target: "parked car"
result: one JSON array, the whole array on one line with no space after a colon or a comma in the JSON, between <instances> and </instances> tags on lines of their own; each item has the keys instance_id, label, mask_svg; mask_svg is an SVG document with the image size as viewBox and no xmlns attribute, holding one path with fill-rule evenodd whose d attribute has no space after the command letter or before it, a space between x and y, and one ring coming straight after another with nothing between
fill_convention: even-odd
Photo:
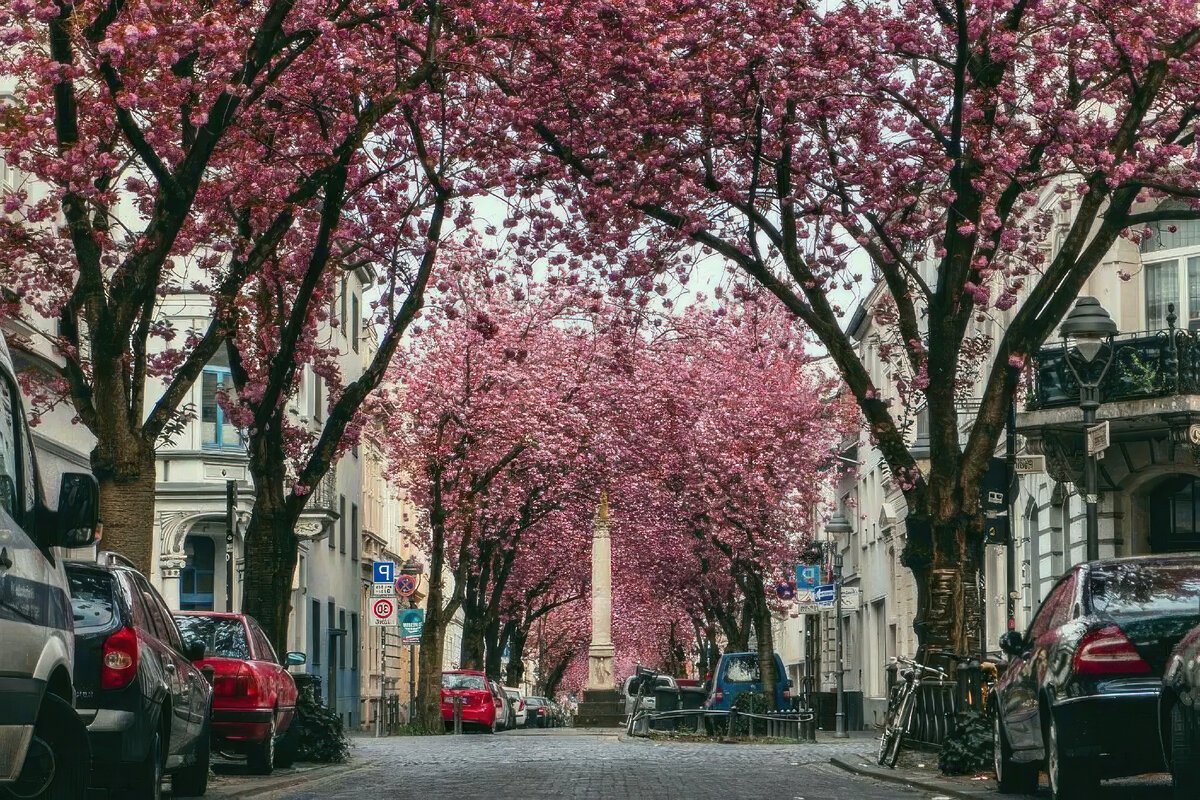
<instances>
[{"instance_id":1,"label":"parked car","mask_svg":"<svg viewBox=\"0 0 1200 800\"><path fill-rule=\"evenodd\" d=\"M511 705L514 711L512 723L510 727L515 728L525 727L527 718L527 710L524 699L519 689L508 687L504 687L504 691L510 700Z\"/></svg>"},{"instance_id":2,"label":"parked car","mask_svg":"<svg viewBox=\"0 0 1200 800\"><path fill-rule=\"evenodd\" d=\"M1159 705L1159 726L1165 762L1169 765L1176 800L1200 797L1200 624L1182 639L1168 658ZM1196 586L1184 599L1196 603Z\"/></svg>"},{"instance_id":3,"label":"parked car","mask_svg":"<svg viewBox=\"0 0 1200 800\"><path fill-rule=\"evenodd\" d=\"M638 677L636 674L628 677L622 684L621 692L624 697L626 715L632 714L637 697L636 681ZM658 675L655 679L655 689L678 690L679 686L675 678L668 675ZM653 691L644 691L639 709L652 712L657 706L656 696Z\"/></svg>"},{"instance_id":4,"label":"parked car","mask_svg":"<svg viewBox=\"0 0 1200 800\"><path fill-rule=\"evenodd\" d=\"M724 653L720 658L714 671L709 695L704 704L705 708L720 710L727 710L732 706L738 695L744 692L761 693L763 690L759 665L759 655L755 652ZM785 709L789 707L791 685L780 656L775 653L776 681L774 704L776 710Z\"/></svg>"},{"instance_id":5,"label":"parked car","mask_svg":"<svg viewBox=\"0 0 1200 800\"><path fill-rule=\"evenodd\" d=\"M548 728L552 726L552 714L551 703L547 698L531 696L525 698L527 710L527 716L526 727Z\"/></svg>"},{"instance_id":6,"label":"parked car","mask_svg":"<svg viewBox=\"0 0 1200 800\"><path fill-rule=\"evenodd\" d=\"M488 684L493 696L496 709L496 716L495 731L501 731L509 730L512 726L512 721L514 714L508 697L499 683L489 680Z\"/></svg>"},{"instance_id":7,"label":"parked car","mask_svg":"<svg viewBox=\"0 0 1200 800\"><path fill-rule=\"evenodd\" d=\"M0 675L4 675L0 699L0 795L84 798L87 790L87 733L73 706L79 679L75 672L73 625L68 580L61 559L52 554L52 547L78 548L94 542L98 516L98 488L89 474L66 473L61 478L57 513L47 508L34 451L7 347L0 335L0 644Z\"/></svg>"},{"instance_id":8,"label":"parked car","mask_svg":"<svg viewBox=\"0 0 1200 800\"><path fill-rule=\"evenodd\" d=\"M185 643L163 599L140 572L118 555L101 553L97 563L68 562L66 568L70 583L75 625L75 668L79 714L87 725L92 759L92 783L125 797L159 798L164 775L170 775L175 796L200 796L206 792L209 768L212 687L192 662L204 656L203 644L193 641Z\"/></svg>"},{"instance_id":9,"label":"parked car","mask_svg":"<svg viewBox=\"0 0 1200 800\"><path fill-rule=\"evenodd\" d=\"M1075 566L1060 579L1041 605L1025 634L1014 631L1002 635L999 645L1012 659L992 690L990 700L997 713L994 720L995 766L1002 793L1026 792L1036 787L1039 768L1046 768L1054 800L1087 797L1103 778L1163 770L1158 707L1164 672L1170 652L1200 620L1200 556L1178 555L1103 560Z\"/></svg>"},{"instance_id":10,"label":"parked car","mask_svg":"<svg viewBox=\"0 0 1200 800\"><path fill-rule=\"evenodd\" d=\"M463 697L461 717L465 730L468 726L490 733L495 733L497 722L497 700L484 673L480 671L458 670L442 672L441 700L443 720L448 727L453 725L454 709L452 698Z\"/></svg>"},{"instance_id":11,"label":"parked car","mask_svg":"<svg viewBox=\"0 0 1200 800\"><path fill-rule=\"evenodd\" d=\"M194 664L203 671L207 667L213 670L213 710L212 731L213 745L222 753L244 755L252 772L269 775L275 766L286 768L294 763L299 746L299 725L292 725L297 699L296 683L286 666L304 664L305 654L296 652L287 653L286 664L281 663L264 631L252 617L240 614L209 612L176 612L175 619L184 637L204 644L205 656Z\"/></svg>"}]
</instances>

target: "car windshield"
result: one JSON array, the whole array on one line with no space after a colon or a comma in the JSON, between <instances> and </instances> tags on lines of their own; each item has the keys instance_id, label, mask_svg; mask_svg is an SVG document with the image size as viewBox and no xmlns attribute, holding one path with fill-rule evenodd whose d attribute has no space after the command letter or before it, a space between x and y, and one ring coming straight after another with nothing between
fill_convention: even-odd
<instances>
[{"instance_id":1,"label":"car windshield","mask_svg":"<svg viewBox=\"0 0 1200 800\"><path fill-rule=\"evenodd\" d=\"M536 707L541 706L545 704L544 698L530 697L526 699L526 705Z\"/></svg>"},{"instance_id":2,"label":"car windshield","mask_svg":"<svg viewBox=\"0 0 1200 800\"><path fill-rule=\"evenodd\" d=\"M757 682L761 679L757 656L751 654L729 657L727 661L723 681L731 683L750 683Z\"/></svg>"},{"instance_id":3,"label":"car windshield","mask_svg":"<svg viewBox=\"0 0 1200 800\"><path fill-rule=\"evenodd\" d=\"M178 615L175 620L185 641L194 640L204 643L206 656L247 660L252 657L243 622L239 618Z\"/></svg>"},{"instance_id":4,"label":"car windshield","mask_svg":"<svg viewBox=\"0 0 1200 800\"><path fill-rule=\"evenodd\" d=\"M488 689L483 676L465 674L443 673L442 678L442 684L443 688L454 690L481 690Z\"/></svg>"},{"instance_id":5,"label":"car windshield","mask_svg":"<svg viewBox=\"0 0 1200 800\"><path fill-rule=\"evenodd\" d=\"M1194 615L1200 612L1200 563L1148 563L1129 562L1107 565L1092 570L1089 579L1091 602L1096 612L1116 619L1147 616L1171 616Z\"/></svg>"},{"instance_id":6,"label":"car windshield","mask_svg":"<svg viewBox=\"0 0 1200 800\"><path fill-rule=\"evenodd\" d=\"M112 578L108 573L85 570L78 571L68 570L68 576L75 629L101 628L110 624L115 616L114 599Z\"/></svg>"}]
</instances>

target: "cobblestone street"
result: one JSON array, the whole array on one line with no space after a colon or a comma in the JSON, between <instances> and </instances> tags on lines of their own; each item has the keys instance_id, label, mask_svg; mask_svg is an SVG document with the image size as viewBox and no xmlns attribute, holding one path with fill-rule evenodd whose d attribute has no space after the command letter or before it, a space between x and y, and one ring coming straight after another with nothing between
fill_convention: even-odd
<instances>
[{"instance_id":1,"label":"cobblestone street","mask_svg":"<svg viewBox=\"0 0 1200 800\"><path fill-rule=\"evenodd\" d=\"M511 732L494 736L363 738L355 739L354 761L359 767L322 780L263 796L291 800L334 800L371 797L453 798L459 800L507 798L609 798L721 800L755 796L800 800L890 800L894 798L925 798L931 795L849 774L828 763L831 755L863 752L871 743L858 740L836 744L767 746L635 741L619 741L615 735L590 735L569 730L548 732Z\"/></svg>"}]
</instances>

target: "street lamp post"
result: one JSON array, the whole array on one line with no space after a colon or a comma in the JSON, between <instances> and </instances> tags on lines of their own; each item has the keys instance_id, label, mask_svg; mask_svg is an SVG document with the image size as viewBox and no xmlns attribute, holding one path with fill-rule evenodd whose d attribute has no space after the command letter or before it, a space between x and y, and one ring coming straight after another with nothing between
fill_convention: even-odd
<instances>
[{"instance_id":1,"label":"street lamp post","mask_svg":"<svg viewBox=\"0 0 1200 800\"><path fill-rule=\"evenodd\" d=\"M841 553L835 553L833 561L833 573L835 597L834 609L836 662L836 672L835 677L836 687L835 738L848 738L845 709L843 648L841 614L842 575L843 559Z\"/></svg>"},{"instance_id":2,"label":"street lamp post","mask_svg":"<svg viewBox=\"0 0 1200 800\"><path fill-rule=\"evenodd\" d=\"M1060 334L1063 339L1064 359L1080 388L1080 406L1083 416L1086 449L1087 431L1096 423L1096 414L1100 405L1099 388L1113 360L1112 339L1118 332L1117 325L1095 297L1083 296L1078 299L1074 308L1061 325ZM1098 514L1098 467L1096 454L1090 451L1085 454L1084 474L1086 513L1086 560L1091 561L1099 559ZM1077 368L1071 356L1072 350L1078 354L1084 365L1083 371ZM1103 350L1103 361L1096 361Z\"/></svg>"}]
</instances>

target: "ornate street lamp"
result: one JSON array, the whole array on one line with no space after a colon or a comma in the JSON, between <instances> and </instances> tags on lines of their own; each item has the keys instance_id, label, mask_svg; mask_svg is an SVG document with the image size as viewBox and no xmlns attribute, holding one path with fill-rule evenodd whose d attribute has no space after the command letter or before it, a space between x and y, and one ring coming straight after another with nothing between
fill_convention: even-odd
<instances>
[{"instance_id":1,"label":"ornate street lamp","mask_svg":"<svg viewBox=\"0 0 1200 800\"><path fill-rule=\"evenodd\" d=\"M843 569L843 555L839 552L835 552L833 558L833 575L835 590L835 643L836 655L836 687L835 738L848 738L846 719L844 684L844 656L842 636L842 625L841 604Z\"/></svg>"},{"instance_id":2,"label":"ornate street lamp","mask_svg":"<svg viewBox=\"0 0 1200 800\"><path fill-rule=\"evenodd\" d=\"M1100 405L1099 388L1112 362L1113 356L1112 340L1118 333L1117 325L1095 297L1083 296L1078 299L1074 308L1061 325L1060 334L1063 339L1064 360L1080 388L1080 407L1083 412L1085 450L1088 430L1095 424L1097 411ZM1085 456L1086 557L1089 562L1099 558L1098 533L1098 467L1095 453L1089 451ZM1083 363L1083 370L1077 368L1071 352L1076 352ZM1103 359L1096 361L1102 351Z\"/></svg>"}]
</instances>

